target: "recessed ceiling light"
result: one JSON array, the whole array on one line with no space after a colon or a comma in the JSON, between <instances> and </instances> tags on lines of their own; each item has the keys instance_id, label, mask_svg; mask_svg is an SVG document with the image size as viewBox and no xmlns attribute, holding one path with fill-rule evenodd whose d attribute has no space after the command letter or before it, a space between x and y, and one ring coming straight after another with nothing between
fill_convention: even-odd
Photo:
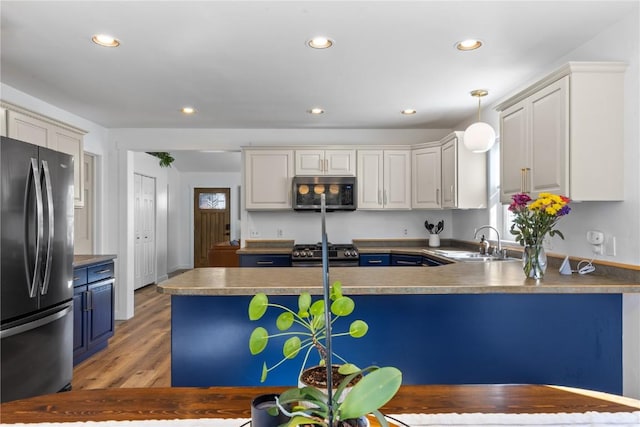
<instances>
[{"instance_id":1,"label":"recessed ceiling light","mask_svg":"<svg viewBox=\"0 0 640 427\"><path fill-rule=\"evenodd\" d=\"M317 107L315 107L308 110L308 113L315 115L319 115L324 113L325 111L324 109Z\"/></svg>"},{"instance_id":2,"label":"recessed ceiling light","mask_svg":"<svg viewBox=\"0 0 640 427\"><path fill-rule=\"evenodd\" d=\"M469 39L458 42L455 47L459 50L464 51L468 51L477 49L481 47L483 43L479 40L473 39Z\"/></svg>"},{"instance_id":3,"label":"recessed ceiling light","mask_svg":"<svg viewBox=\"0 0 640 427\"><path fill-rule=\"evenodd\" d=\"M92 37L92 41L97 44L101 46L108 47L117 47L120 45L120 41L115 38L112 36L105 34L97 34L93 36Z\"/></svg>"},{"instance_id":4,"label":"recessed ceiling light","mask_svg":"<svg viewBox=\"0 0 640 427\"><path fill-rule=\"evenodd\" d=\"M405 109L401 111L401 114L406 115L411 115L416 114L417 111L414 109Z\"/></svg>"},{"instance_id":5,"label":"recessed ceiling light","mask_svg":"<svg viewBox=\"0 0 640 427\"><path fill-rule=\"evenodd\" d=\"M192 107L183 107L180 111L185 114L194 114L196 110Z\"/></svg>"},{"instance_id":6,"label":"recessed ceiling light","mask_svg":"<svg viewBox=\"0 0 640 427\"><path fill-rule=\"evenodd\" d=\"M331 39L324 37L314 37L307 42L308 46L315 49L325 49L330 47L333 45L333 41Z\"/></svg>"}]
</instances>

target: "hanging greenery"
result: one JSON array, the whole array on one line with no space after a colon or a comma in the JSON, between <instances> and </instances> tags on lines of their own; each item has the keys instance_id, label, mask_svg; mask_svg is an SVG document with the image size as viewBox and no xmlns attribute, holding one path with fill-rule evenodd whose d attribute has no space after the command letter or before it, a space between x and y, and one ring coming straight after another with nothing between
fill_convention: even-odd
<instances>
[{"instance_id":1,"label":"hanging greenery","mask_svg":"<svg viewBox=\"0 0 640 427\"><path fill-rule=\"evenodd\" d=\"M159 164L162 167L170 167L172 162L175 160L168 152L148 152L147 154L153 155L154 156L160 159Z\"/></svg>"}]
</instances>

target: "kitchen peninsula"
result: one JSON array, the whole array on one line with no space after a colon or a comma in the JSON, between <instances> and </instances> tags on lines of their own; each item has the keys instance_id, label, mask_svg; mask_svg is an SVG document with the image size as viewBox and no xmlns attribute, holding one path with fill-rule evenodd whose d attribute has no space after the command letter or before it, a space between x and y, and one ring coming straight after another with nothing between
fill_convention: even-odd
<instances>
[{"instance_id":1,"label":"kitchen peninsula","mask_svg":"<svg viewBox=\"0 0 640 427\"><path fill-rule=\"evenodd\" d=\"M354 298L357 306L352 319L364 319L370 326L368 334L361 339L337 338L334 343L336 352L359 366L392 365L403 370L403 384L532 383L557 384L622 394L622 293L640 293L640 283L592 275L563 276L550 269L541 283L525 278L519 261L497 261L477 263L455 263L434 267L338 267L330 269L330 281L342 281L344 293ZM321 269L317 268L207 268L191 270L160 284L158 291L172 295L172 386L235 386L258 385L263 362L270 364L280 359L278 354L250 356L247 339L257 324L248 320L247 309L251 297L258 292L267 293L272 301L295 307L298 294L305 289L315 296L322 293ZM269 376L265 385L289 385L295 382L301 361L286 362ZM337 319L334 328L338 331L346 330L350 321ZM270 325L275 319L271 317L260 321L261 326Z\"/></svg>"}]
</instances>

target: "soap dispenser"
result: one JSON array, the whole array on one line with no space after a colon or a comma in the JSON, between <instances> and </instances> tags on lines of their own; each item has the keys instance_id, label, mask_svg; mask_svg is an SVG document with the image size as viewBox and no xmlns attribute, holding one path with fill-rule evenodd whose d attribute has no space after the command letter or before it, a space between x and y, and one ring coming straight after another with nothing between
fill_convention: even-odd
<instances>
[{"instance_id":1,"label":"soap dispenser","mask_svg":"<svg viewBox=\"0 0 640 427\"><path fill-rule=\"evenodd\" d=\"M482 255L484 255L488 253L488 249L490 245L488 241L486 240L484 235L482 235L481 238L479 245L479 253Z\"/></svg>"}]
</instances>

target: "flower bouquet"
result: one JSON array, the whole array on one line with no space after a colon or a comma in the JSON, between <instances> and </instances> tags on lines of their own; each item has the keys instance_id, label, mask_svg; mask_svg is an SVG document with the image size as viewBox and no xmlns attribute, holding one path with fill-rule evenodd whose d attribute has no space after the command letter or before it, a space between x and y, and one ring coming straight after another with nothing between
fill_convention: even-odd
<instances>
[{"instance_id":1,"label":"flower bouquet","mask_svg":"<svg viewBox=\"0 0 640 427\"><path fill-rule=\"evenodd\" d=\"M536 200L532 200L527 193L519 193L512 196L512 202L508 208L515 216L510 231L520 245L524 246L523 261L523 268L526 276L541 280L546 268L546 257L542 245L544 238L547 234L552 237L557 235L564 240L563 234L554 228L561 217L567 215L571 209L569 205L570 199L564 196L548 193L540 193Z\"/></svg>"}]
</instances>

